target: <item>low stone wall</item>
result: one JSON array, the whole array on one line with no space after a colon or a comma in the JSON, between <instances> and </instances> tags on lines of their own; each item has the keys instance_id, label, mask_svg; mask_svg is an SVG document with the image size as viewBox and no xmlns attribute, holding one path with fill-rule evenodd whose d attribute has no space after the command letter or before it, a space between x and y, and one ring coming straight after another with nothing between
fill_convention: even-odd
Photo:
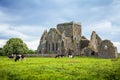
<instances>
[{"instance_id":1,"label":"low stone wall","mask_svg":"<svg viewBox=\"0 0 120 80\"><path fill-rule=\"evenodd\" d=\"M54 57L58 54L25 54L26 57Z\"/></svg>"}]
</instances>

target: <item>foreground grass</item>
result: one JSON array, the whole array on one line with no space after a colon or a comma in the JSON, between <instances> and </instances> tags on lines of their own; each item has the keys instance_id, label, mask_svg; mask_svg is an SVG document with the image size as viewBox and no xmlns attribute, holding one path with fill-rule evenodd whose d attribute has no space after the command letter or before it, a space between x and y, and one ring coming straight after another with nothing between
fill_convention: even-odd
<instances>
[{"instance_id":1,"label":"foreground grass","mask_svg":"<svg viewBox=\"0 0 120 80\"><path fill-rule=\"evenodd\" d=\"M38 57L26 58L26 60L23 60L16 62L13 61L15 60L9 59L6 57L0 57L0 80L120 80L120 59L102 59L98 58L80 57L76 57L71 59L69 58L40 58Z\"/></svg>"}]
</instances>

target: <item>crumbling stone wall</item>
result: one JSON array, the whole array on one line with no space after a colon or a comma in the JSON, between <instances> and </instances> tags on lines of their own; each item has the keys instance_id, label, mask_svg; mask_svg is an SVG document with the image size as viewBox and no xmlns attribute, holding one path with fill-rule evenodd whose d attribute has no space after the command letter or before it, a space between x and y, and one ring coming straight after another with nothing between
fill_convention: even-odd
<instances>
[{"instance_id":1,"label":"crumbling stone wall","mask_svg":"<svg viewBox=\"0 0 120 80\"><path fill-rule=\"evenodd\" d=\"M37 49L38 53L44 53L46 48L46 38L48 33L46 32L48 31L44 31L44 34L43 32L42 36L40 40L40 43ZM44 49L44 50L43 51L43 49Z\"/></svg>"},{"instance_id":2,"label":"crumbling stone wall","mask_svg":"<svg viewBox=\"0 0 120 80\"><path fill-rule=\"evenodd\" d=\"M82 50L84 48L89 46L89 42L90 42L88 39L83 36L82 35L80 42L80 49Z\"/></svg>"},{"instance_id":3,"label":"crumbling stone wall","mask_svg":"<svg viewBox=\"0 0 120 80\"><path fill-rule=\"evenodd\" d=\"M95 31L92 32L92 33L90 42L89 47L93 49L91 50L95 50L93 51L98 52L98 47L101 43L102 39L97 35Z\"/></svg>"},{"instance_id":4,"label":"crumbling stone wall","mask_svg":"<svg viewBox=\"0 0 120 80\"><path fill-rule=\"evenodd\" d=\"M86 47L82 49L81 55L90 56L92 55L90 54L94 52L93 51L91 48L87 47Z\"/></svg>"},{"instance_id":5,"label":"crumbling stone wall","mask_svg":"<svg viewBox=\"0 0 120 80\"><path fill-rule=\"evenodd\" d=\"M117 50L117 49L110 40L103 40L99 46L98 50L99 52L98 53L98 57L109 58L117 58L117 53L118 55Z\"/></svg>"}]
</instances>

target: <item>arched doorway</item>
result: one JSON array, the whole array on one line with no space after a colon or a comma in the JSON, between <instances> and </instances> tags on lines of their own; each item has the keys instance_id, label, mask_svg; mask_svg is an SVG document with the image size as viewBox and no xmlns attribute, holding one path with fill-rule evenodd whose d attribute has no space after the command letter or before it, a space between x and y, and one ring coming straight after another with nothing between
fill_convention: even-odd
<instances>
[{"instance_id":1,"label":"arched doorway","mask_svg":"<svg viewBox=\"0 0 120 80\"><path fill-rule=\"evenodd\" d=\"M64 45L64 42L62 41L61 46L63 49Z\"/></svg>"},{"instance_id":2,"label":"arched doorway","mask_svg":"<svg viewBox=\"0 0 120 80\"><path fill-rule=\"evenodd\" d=\"M95 51L92 51L91 54L93 57L95 55Z\"/></svg>"}]
</instances>

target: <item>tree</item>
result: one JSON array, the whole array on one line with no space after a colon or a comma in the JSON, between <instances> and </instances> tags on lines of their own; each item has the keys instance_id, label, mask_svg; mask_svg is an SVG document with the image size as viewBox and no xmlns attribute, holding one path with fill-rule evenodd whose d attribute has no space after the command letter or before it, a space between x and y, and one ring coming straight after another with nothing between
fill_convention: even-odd
<instances>
[{"instance_id":1,"label":"tree","mask_svg":"<svg viewBox=\"0 0 120 80\"><path fill-rule=\"evenodd\" d=\"M19 38L11 38L11 40L10 38L4 46L2 50L4 54L4 55L13 54L26 54L28 51L27 45Z\"/></svg>"},{"instance_id":2,"label":"tree","mask_svg":"<svg viewBox=\"0 0 120 80\"><path fill-rule=\"evenodd\" d=\"M28 50L28 54L35 54L35 51L32 50Z\"/></svg>"},{"instance_id":3,"label":"tree","mask_svg":"<svg viewBox=\"0 0 120 80\"><path fill-rule=\"evenodd\" d=\"M2 50L2 48L0 48L0 56L3 55Z\"/></svg>"},{"instance_id":4,"label":"tree","mask_svg":"<svg viewBox=\"0 0 120 80\"><path fill-rule=\"evenodd\" d=\"M37 54L37 50L28 50L28 54Z\"/></svg>"}]
</instances>

